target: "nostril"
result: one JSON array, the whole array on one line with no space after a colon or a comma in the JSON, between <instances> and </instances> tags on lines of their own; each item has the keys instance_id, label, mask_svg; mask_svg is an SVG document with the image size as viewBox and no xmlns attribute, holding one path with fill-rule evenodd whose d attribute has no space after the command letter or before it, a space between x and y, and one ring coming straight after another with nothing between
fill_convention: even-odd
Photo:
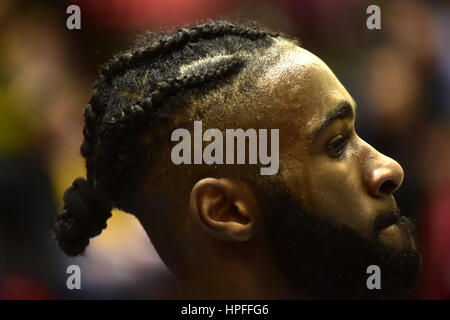
<instances>
[{"instance_id":1,"label":"nostril","mask_svg":"<svg viewBox=\"0 0 450 320\"><path fill-rule=\"evenodd\" d=\"M397 184L390 180L387 180L381 185L379 191L384 194L390 195L396 190L397 186Z\"/></svg>"}]
</instances>

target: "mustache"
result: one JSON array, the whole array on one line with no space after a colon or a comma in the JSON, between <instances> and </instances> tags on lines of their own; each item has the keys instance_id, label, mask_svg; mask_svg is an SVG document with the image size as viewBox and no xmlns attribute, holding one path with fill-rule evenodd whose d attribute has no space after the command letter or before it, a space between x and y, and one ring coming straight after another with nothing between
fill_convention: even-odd
<instances>
[{"instance_id":1,"label":"mustache","mask_svg":"<svg viewBox=\"0 0 450 320\"><path fill-rule=\"evenodd\" d=\"M381 230L399 222L407 218L401 216L399 208L396 205L392 210L386 211L382 213L377 215L374 222L374 226L375 232L379 232Z\"/></svg>"},{"instance_id":2,"label":"mustache","mask_svg":"<svg viewBox=\"0 0 450 320\"><path fill-rule=\"evenodd\" d=\"M410 234L415 234L416 230L415 219L411 217L402 216L399 208L396 205L393 209L384 212L380 214L375 218L374 225L374 232L378 235L381 230L390 226L394 224L398 224L409 231Z\"/></svg>"}]
</instances>

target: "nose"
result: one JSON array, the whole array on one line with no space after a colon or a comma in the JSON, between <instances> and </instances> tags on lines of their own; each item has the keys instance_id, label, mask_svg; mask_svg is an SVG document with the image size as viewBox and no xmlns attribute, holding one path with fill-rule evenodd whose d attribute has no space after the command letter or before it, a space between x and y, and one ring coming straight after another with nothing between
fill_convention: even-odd
<instances>
[{"instance_id":1,"label":"nose","mask_svg":"<svg viewBox=\"0 0 450 320\"><path fill-rule=\"evenodd\" d=\"M403 181L404 176L404 172L401 166L394 160L382 154L375 150L377 154L371 170L370 171L367 178L367 184L370 194L375 197L379 198L387 195L389 196L393 194L401 185Z\"/></svg>"}]
</instances>

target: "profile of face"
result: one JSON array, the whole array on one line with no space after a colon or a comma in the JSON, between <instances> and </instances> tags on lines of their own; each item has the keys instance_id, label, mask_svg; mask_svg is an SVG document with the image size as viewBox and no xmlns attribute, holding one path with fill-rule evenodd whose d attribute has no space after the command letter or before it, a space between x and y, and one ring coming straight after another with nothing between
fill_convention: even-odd
<instances>
[{"instance_id":1,"label":"profile of face","mask_svg":"<svg viewBox=\"0 0 450 320\"><path fill-rule=\"evenodd\" d=\"M240 199L238 195L232 216L242 216L229 223L232 218L218 222L220 215L213 214L217 207L226 208L216 200L221 192L233 194L231 182L215 179L199 182L193 189L191 195L191 207L201 217L200 221L213 235L226 240L245 241L257 236L260 229L262 241L270 248L271 258L285 279L303 296L314 298L399 298L405 295L415 282L420 269L420 257L412 223L399 213L393 194L401 186L404 174L401 166L394 160L382 154L359 137L355 129L355 119L358 108L350 95L325 63L307 50L288 43L279 60L259 81L259 85L272 95L273 101L266 112L272 116L263 124L268 128L279 128L279 154L280 170L276 176L260 176L247 186L252 190ZM379 266L381 273L381 289L369 290L367 280L370 275L367 270L370 265ZM260 208L260 215L252 214L254 208Z\"/></svg>"},{"instance_id":2,"label":"profile of face","mask_svg":"<svg viewBox=\"0 0 450 320\"><path fill-rule=\"evenodd\" d=\"M285 126L293 132L294 141L286 143L281 152L283 179L275 189L279 190L279 194L271 196L278 199L278 205L266 210L266 230L275 251L285 272L305 290L313 295L323 297L401 297L410 287L418 275L420 260L411 222L405 217L400 216L393 194L401 185L404 173L400 165L392 159L382 154L362 140L355 130L356 105L348 93L326 65L319 59L304 49L294 48L285 62L289 71L277 84L281 100L286 107ZM366 282L368 275L366 271L371 264L380 267L382 279L382 290L368 290ZM263 208L270 208L270 201Z\"/></svg>"}]
</instances>

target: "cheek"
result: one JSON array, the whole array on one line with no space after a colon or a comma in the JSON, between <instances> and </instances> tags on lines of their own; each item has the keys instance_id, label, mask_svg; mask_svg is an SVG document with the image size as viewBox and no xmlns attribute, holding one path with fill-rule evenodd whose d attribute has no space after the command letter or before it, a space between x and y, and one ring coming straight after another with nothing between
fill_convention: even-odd
<instances>
[{"instance_id":1,"label":"cheek","mask_svg":"<svg viewBox=\"0 0 450 320\"><path fill-rule=\"evenodd\" d=\"M353 200L357 193L357 186L358 174L354 167L350 165L335 161L328 161L325 163L320 163L315 165L311 165L308 169L310 172L311 197L313 201L312 205L317 206L324 206L331 209L336 209Z\"/></svg>"},{"instance_id":2,"label":"cheek","mask_svg":"<svg viewBox=\"0 0 450 320\"><path fill-rule=\"evenodd\" d=\"M322 208L334 209L339 207L346 203L357 195L357 186L358 174L356 169L352 166L341 162L324 159L310 160L290 159L283 163L283 177L290 188L299 196L308 207L316 211L321 211Z\"/></svg>"},{"instance_id":3,"label":"cheek","mask_svg":"<svg viewBox=\"0 0 450 320\"><path fill-rule=\"evenodd\" d=\"M349 226L365 235L370 236L370 219L368 203L365 200L365 195L358 163L354 156L349 156L345 159L341 160L335 160L320 156L322 158L315 161L311 161L304 171L308 173L303 176L308 179L307 185L309 186L308 190L303 190L309 194L305 198L309 200L306 204L315 213Z\"/></svg>"},{"instance_id":4,"label":"cheek","mask_svg":"<svg viewBox=\"0 0 450 320\"><path fill-rule=\"evenodd\" d=\"M303 203L307 207L314 213L350 227L364 235L370 237L372 232L371 223L371 207L363 181L363 168L362 164L363 154L359 139L355 138L348 146L345 156L341 159L332 159L323 153L309 156L310 152L306 146L298 143L294 147L286 148L288 152L283 152L279 162L282 168L281 173L287 185Z\"/></svg>"},{"instance_id":5,"label":"cheek","mask_svg":"<svg viewBox=\"0 0 450 320\"><path fill-rule=\"evenodd\" d=\"M309 160L307 170L310 172L311 186L314 193L314 206L325 203L327 207L336 208L343 206L347 209L350 204L354 204L361 201L364 197L365 193L361 163L361 148L359 144L359 140L355 136L348 144L345 149L343 156L340 158L331 158L327 155L322 153L314 156Z\"/></svg>"}]
</instances>

